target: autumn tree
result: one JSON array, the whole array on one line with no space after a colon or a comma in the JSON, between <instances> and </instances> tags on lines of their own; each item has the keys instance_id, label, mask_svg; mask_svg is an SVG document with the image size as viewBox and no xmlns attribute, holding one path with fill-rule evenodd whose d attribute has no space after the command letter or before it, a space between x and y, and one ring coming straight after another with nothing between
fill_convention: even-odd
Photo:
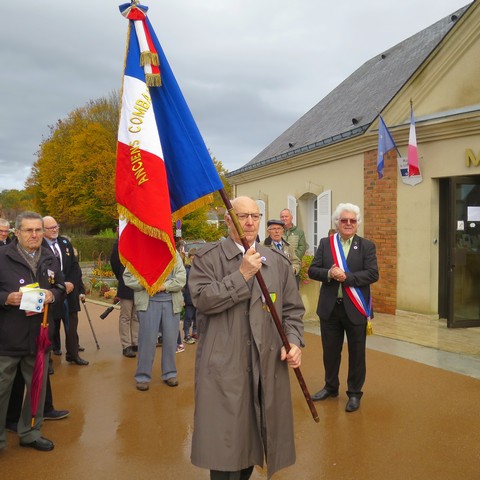
<instances>
[{"instance_id":1,"label":"autumn tree","mask_svg":"<svg viewBox=\"0 0 480 480\"><path fill-rule=\"evenodd\" d=\"M115 166L118 123L119 101L117 94L112 93L109 98L101 98L71 112L66 119L58 121L54 126L50 126L50 135L42 141L32 172L26 183L26 188L35 198L37 208L40 212L54 216L59 222L68 227L82 228L90 232L115 226L116 213L115 194Z\"/></svg>"},{"instance_id":2,"label":"autumn tree","mask_svg":"<svg viewBox=\"0 0 480 480\"><path fill-rule=\"evenodd\" d=\"M4 190L0 192L0 217L8 220L11 222L15 221L17 215L23 211L28 210L35 210L35 204L34 199L28 191L22 190L11 189L9 190Z\"/></svg>"},{"instance_id":3,"label":"autumn tree","mask_svg":"<svg viewBox=\"0 0 480 480\"><path fill-rule=\"evenodd\" d=\"M202 207L187 215L182 220L182 237L185 239L203 239L208 242L216 240L227 234L223 221L225 209L224 203L218 192L214 192L213 199L212 204ZM231 187L226 179L225 175L227 172L222 163L212 155L212 160L219 174L228 197L231 195ZM220 222L219 228L208 222L209 214L214 213Z\"/></svg>"},{"instance_id":4,"label":"autumn tree","mask_svg":"<svg viewBox=\"0 0 480 480\"><path fill-rule=\"evenodd\" d=\"M56 124L50 127L50 135L41 142L35 163L27 180L25 193L33 209L44 215L52 215L68 230L78 230L94 233L107 228L115 228L118 217L115 198L115 170L119 109L119 95L113 92L109 97L91 101L86 105L71 112L66 119L58 120ZM219 211L220 220L223 221L223 202L216 192L212 205L197 210L184 218L182 229L189 238L203 238L209 242L223 235L226 231L212 226L207 220L207 215L214 211ZM221 162L212 157L228 195L231 189L225 178L226 171Z\"/></svg>"}]
</instances>

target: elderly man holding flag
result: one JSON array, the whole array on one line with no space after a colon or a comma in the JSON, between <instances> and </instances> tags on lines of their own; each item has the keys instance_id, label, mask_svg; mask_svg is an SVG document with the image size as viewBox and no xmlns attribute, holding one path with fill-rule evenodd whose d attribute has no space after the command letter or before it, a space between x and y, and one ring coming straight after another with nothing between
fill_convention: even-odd
<instances>
[{"instance_id":1,"label":"elderly man holding flag","mask_svg":"<svg viewBox=\"0 0 480 480\"><path fill-rule=\"evenodd\" d=\"M250 478L255 464L263 466L265 456L269 477L279 470L295 463L295 451L288 367L296 368L300 367L303 342L303 320L304 309L296 284L289 259L278 249L272 249L256 243L261 217L257 203L249 197L237 197L232 203L250 248L245 251L230 214L225 214L225 221L229 229L229 238L203 248L197 253L189 276L189 287L197 313L198 342L196 364L194 431L192 441L192 462L199 467L210 469L210 479L215 480L245 480ZM254 276L260 269L275 307L280 317L291 348L287 354L273 322L261 290Z\"/></svg>"},{"instance_id":2,"label":"elderly man holding flag","mask_svg":"<svg viewBox=\"0 0 480 480\"><path fill-rule=\"evenodd\" d=\"M211 202L211 193L219 191L227 207L230 202L223 189L223 185L146 15L148 8L135 1L120 6L120 11L130 21L116 167L116 194L119 214L126 222L119 241L120 260L152 297L164 283L175 265L175 245L173 244L172 223L197 208ZM192 460L196 465L212 469L212 478L249 478L254 464L262 464L265 453L269 467L269 474L294 462L293 418L289 398L289 380L286 364L296 369L298 379L304 328L301 320L304 311L288 259L279 252L264 249L265 260L271 264L262 266L269 272L267 283L272 285L271 296L252 286L254 274L258 278L263 256L249 250L242 261L238 245L240 235L233 232L233 220L230 215L231 239L224 242L226 250L212 261L230 262L225 279L217 278L219 272L206 272L192 293L204 314L230 316L229 309L244 319L235 326L239 333L255 337L255 341L264 339L271 345L270 349L263 348L266 343L254 344L251 339L242 345L250 351L242 350L241 339L236 339L234 334L229 345L241 341L235 348L240 367L261 358L270 372L278 373L279 378L275 385L263 385L264 376L260 382L258 364L248 375L257 382L254 387L243 378L241 388L233 380L228 386L235 397L238 394L246 398L245 411L238 402L240 415L233 419L233 425L256 429L240 440L242 451L229 450L222 433L230 434L227 426L219 424L219 435L208 445L209 436L203 437L212 425L196 423ZM258 232L259 209L253 200L237 200L234 209L241 214L238 220L248 227L249 242L254 243ZM276 300L282 309L288 326L283 344L269 317L269 305ZM255 301L255 319L251 323L245 314L250 294ZM199 258L199 268L211 268L210 257L216 254L208 248L208 254ZM197 411L212 411L204 396ZM212 288L216 307L208 305L208 293ZM279 421L275 427L270 414L273 411ZM226 281L222 291L215 291L215 286ZM205 332L200 333L199 357L202 349L202 337ZM232 373L237 371L233 362L229 367ZM202 379L196 378L197 392ZM198 449L204 438L203 452ZM232 470L245 469L246 471L232 473ZM269 411L268 418L260 413ZM199 284L208 279L210 284ZM260 392L269 391L261 398ZM225 250L219 245L216 251ZM221 445L221 450L216 451L216 446ZM210 459L218 453L217 460ZM215 338L209 335L208 342Z\"/></svg>"}]
</instances>

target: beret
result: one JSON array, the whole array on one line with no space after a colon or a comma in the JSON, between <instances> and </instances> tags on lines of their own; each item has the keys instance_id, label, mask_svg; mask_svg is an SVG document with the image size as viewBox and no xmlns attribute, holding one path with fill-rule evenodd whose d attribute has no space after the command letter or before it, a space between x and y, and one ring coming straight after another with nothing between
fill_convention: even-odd
<instances>
[{"instance_id":1,"label":"beret","mask_svg":"<svg viewBox=\"0 0 480 480\"><path fill-rule=\"evenodd\" d=\"M273 220L267 220L267 227L268 227L272 225L279 225L283 227L284 227L284 222L280 220L271 219Z\"/></svg>"}]
</instances>

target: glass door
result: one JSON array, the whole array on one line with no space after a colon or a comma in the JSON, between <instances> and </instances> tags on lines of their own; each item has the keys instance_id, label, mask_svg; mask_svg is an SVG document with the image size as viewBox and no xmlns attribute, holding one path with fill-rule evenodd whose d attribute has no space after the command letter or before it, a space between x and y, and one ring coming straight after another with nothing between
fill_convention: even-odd
<instances>
[{"instance_id":1,"label":"glass door","mask_svg":"<svg viewBox=\"0 0 480 480\"><path fill-rule=\"evenodd\" d=\"M448 327L467 327L480 326L480 176L472 177L455 177L449 179L450 215L450 225L448 231L449 254L448 285L449 295L448 318Z\"/></svg>"}]
</instances>

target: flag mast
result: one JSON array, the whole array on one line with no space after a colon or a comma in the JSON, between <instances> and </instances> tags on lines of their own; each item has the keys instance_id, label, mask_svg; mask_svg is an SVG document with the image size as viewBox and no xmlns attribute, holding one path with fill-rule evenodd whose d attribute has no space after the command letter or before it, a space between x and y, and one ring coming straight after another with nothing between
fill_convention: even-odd
<instances>
[{"instance_id":1,"label":"flag mast","mask_svg":"<svg viewBox=\"0 0 480 480\"><path fill-rule=\"evenodd\" d=\"M123 102L118 141L116 175L116 193L118 210L129 222L122 232L119 250L121 260L149 292L155 292L173 267L175 251L168 234L171 229L171 221L207 203L208 196L213 192L218 191L231 217L242 243L247 251L250 247L212 159L171 70L146 14L148 7L140 4L139 0L131 0L130 4L120 5L120 13L134 24L129 40L124 75L128 80L129 101ZM287 354L291 348L261 272L255 274ZM309 392L299 368L293 368L315 422L320 421ZM145 204L164 206L161 208L144 208ZM152 257L165 261L152 265Z\"/></svg>"}]
</instances>

